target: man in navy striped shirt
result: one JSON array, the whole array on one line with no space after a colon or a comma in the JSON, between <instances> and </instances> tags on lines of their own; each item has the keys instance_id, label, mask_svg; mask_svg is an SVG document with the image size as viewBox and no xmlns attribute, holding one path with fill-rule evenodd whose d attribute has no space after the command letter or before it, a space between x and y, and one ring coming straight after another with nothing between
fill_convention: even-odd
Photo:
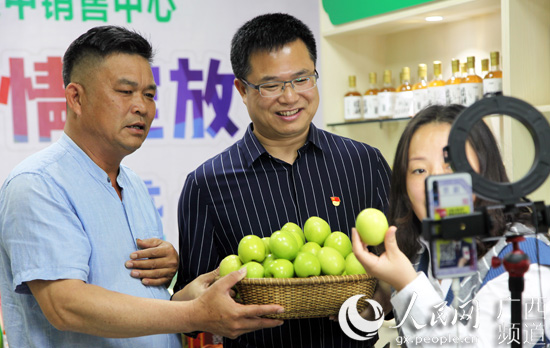
<instances>
[{"instance_id":1,"label":"man in navy striped shirt","mask_svg":"<svg viewBox=\"0 0 550 348\"><path fill-rule=\"evenodd\" d=\"M390 168L379 151L371 146L318 129L311 123L319 104L316 64L316 44L311 30L298 19L286 14L268 14L254 18L243 25L233 37L231 48L231 61L235 77L235 85L245 104L252 122L243 138L221 153L205 162L188 175L180 198L178 211L180 264L176 289L181 288L200 274L216 268L225 256L237 253L238 243L246 235L269 236L287 222L294 222L301 226L310 216L318 216L326 220L334 231L338 230L349 234L359 211L372 206L386 212L388 203ZM359 342L347 337L337 323L326 318L289 320L279 327L250 333L233 340L224 339L224 347L362 347L375 345L375 339ZM332 203L339 198L339 205Z\"/></svg>"}]
</instances>

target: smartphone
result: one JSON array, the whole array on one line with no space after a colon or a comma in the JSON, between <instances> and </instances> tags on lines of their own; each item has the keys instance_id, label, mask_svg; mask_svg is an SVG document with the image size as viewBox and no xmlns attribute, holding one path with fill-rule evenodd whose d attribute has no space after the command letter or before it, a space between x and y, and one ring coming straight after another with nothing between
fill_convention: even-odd
<instances>
[{"instance_id":1,"label":"smartphone","mask_svg":"<svg viewBox=\"0 0 550 348\"><path fill-rule=\"evenodd\" d=\"M472 181L470 174L465 172L430 176L426 178L425 186L426 196L427 216L434 220L444 219L449 216L471 214L474 209L473 204ZM462 277L474 274L477 269L477 249L475 239L471 237L455 240L445 240L439 237L439 226L434 226L431 235L430 240L432 273L437 279Z\"/></svg>"}]
</instances>

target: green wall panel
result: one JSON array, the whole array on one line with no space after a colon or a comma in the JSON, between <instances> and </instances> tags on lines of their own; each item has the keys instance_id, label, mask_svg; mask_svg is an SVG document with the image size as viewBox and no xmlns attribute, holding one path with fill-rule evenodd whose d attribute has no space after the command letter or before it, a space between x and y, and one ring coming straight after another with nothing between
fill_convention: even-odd
<instances>
[{"instance_id":1,"label":"green wall panel","mask_svg":"<svg viewBox=\"0 0 550 348\"><path fill-rule=\"evenodd\" d=\"M343 24L348 22L390 12L425 3L435 1L437 0L322 0L323 7L330 19L333 25Z\"/></svg>"}]
</instances>

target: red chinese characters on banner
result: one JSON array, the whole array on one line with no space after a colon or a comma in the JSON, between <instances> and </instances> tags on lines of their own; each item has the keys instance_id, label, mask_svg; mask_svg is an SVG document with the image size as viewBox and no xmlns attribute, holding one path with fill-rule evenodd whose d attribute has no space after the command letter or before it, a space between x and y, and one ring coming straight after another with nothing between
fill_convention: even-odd
<instances>
[{"instance_id":1,"label":"red chinese characters on banner","mask_svg":"<svg viewBox=\"0 0 550 348\"><path fill-rule=\"evenodd\" d=\"M189 58L178 58L179 70L170 70L169 85L161 86L161 67L152 67L157 86L167 89L175 88L177 96L174 116L158 110L148 139L163 139L170 132L165 132L164 127L174 126L173 139L185 139L187 131L192 130L192 139L214 138L224 129L232 138L240 128L230 117L229 112L233 98L233 73L219 73L220 60L210 59L209 65L203 69L190 69ZM52 132L63 130L66 120L66 105L62 75L62 57L49 57L45 58L13 57L9 58L9 76L0 76L0 103L11 109L13 143L32 143L36 139L41 142L52 142ZM191 82L202 82L203 88L191 87ZM193 112L189 115L188 104L192 105ZM155 102L161 93L159 87ZM31 64L30 59L36 59ZM171 109L166 106L164 110Z\"/></svg>"},{"instance_id":2,"label":"red chinese characters on banner","mask_svg":"<svg viewBox=\"0 0 550 348\"><path fill-rule=\"evenodd\" d=\"M38 122L39 141L44 142L51 142L51 131L56 130L63 130L66 118L66 110L62 77L62 64L61 57L48 57L46 61L34 63L35 86L31 77L26 77L24 58L9 58L10 74L9 78L2 78L0 89L0 102L3 102L3 92L7 94L7 89L11 90L11 96L14 142L28 142L29 138L28 115L28 101L36 101L36 110Z\"/></svg>"},{"instance_id":3,"label":"red chinese characters on banner","mask_svg":"<svg viewBox=\"0 0 550 348\"><path fill-rule=\"evenodd\" d=\"M10 79L9 77L0 77L0 104L7 104L8 100L9 91Z\"/></svg>"}]
</instances>

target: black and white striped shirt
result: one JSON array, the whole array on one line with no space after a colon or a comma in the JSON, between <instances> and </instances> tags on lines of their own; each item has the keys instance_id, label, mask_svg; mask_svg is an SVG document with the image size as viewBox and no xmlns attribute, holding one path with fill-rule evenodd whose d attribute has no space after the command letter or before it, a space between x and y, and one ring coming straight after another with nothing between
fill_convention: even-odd
<instances>
[{"instance_id":1,"label":"black and white striped shirt","mask_svg":"<svg viewBox=\"0 0 550 348\"><path fill-rule=\"evenodd\" d=\"M188 176L181 195L178 209L180 266L176 287L177 291L199 275L215 269L223 258L230 254L237 254L238 244L242 237L253 233L261 237L268 236L288 222L294 222L303 227L304 222L311 216L318 216L326 220L334 231L341 231L350 235L357 214L365 208L372 207L387 212L390 183L390 168L377 148L318 129L312 123L306 144L298 150L298 156L292 165L271 156L264 148L253 133L251 123L242 139L221 153L205 162ZM375 339L362 342L352 340L343 333L338 323L322 318L318 319L288 320L281 327L258 331L244 335L233 341L224 339L224 347L360 347L374 345ZM339 197L340 204L335 206L331 197Z\"/></svg>"}]
</instances>

